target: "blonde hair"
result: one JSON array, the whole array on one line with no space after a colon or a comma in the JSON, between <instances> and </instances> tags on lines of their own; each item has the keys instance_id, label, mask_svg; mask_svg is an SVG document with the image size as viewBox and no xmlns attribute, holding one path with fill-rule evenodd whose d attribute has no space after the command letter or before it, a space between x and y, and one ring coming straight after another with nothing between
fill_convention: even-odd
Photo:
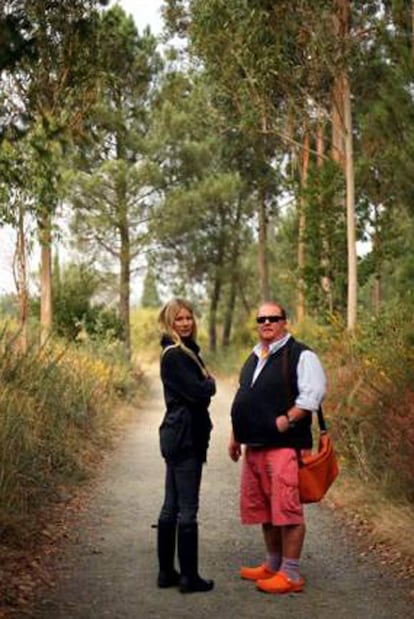
<instances>
[{"instance_id":1,"label":"blonde hair","mask_svg":"<svg viewBox=\"0 0 414 619\"><path fill-rule=\"evenodd\" d=\"M174 322L179 312L183 309L185 309L190 312L193 318L193 325L192 338L196 340L197 330L197 326L192 305L187 300L180 298L173 298L164 305L159 314L158 320L163 333L168 336L177 344L181 343L181 339L177 332L174 329Z\"/></svg>"}]
</instances>

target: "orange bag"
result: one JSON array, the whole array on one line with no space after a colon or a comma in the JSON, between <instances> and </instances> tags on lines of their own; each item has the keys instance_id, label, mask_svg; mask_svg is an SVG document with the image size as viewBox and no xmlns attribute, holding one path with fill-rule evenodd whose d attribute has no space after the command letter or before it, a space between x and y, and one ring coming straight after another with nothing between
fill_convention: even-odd
<instances>
[{"instance_id":1,"label":"orange bag","mask_svg":"<svg viewBox=\"0 0 414 619\"><path fill-rule=\"evenodd\" d=\"M306 456L301 456L298 452L299 468L299 484L300 498L302 503L309 503L318 502L323 498L338 475L339 469L331 438L327 432L321 408L318 412L318 418L320 429L318 451Z\"/></svg>"}]
</instances>

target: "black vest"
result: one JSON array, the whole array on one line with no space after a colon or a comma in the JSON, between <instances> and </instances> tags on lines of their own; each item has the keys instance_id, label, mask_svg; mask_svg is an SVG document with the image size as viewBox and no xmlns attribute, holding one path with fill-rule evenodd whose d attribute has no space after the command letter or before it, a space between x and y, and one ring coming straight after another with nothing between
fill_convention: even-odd
<instances>
[{"instance_id":1,"label":"black vest","mask_svg":"<svg viewBox=\"0 0 414 619\"><path fill-rule=\"evenodd\" d=\"M253 385L252 380L258 359L254 352L248 358L241 371L239 388L232 404L231 417L235 439L241 443L254 446L306 448L311 448L312 443L311 423L312 419L311 412L297 423L295 427L283 433L279 432L275 424L276 417L283 415L293 406L298 393L296 371L300 355L308 347L291 337L283 347L270 356Z\"/></svg>"}]
</instances>

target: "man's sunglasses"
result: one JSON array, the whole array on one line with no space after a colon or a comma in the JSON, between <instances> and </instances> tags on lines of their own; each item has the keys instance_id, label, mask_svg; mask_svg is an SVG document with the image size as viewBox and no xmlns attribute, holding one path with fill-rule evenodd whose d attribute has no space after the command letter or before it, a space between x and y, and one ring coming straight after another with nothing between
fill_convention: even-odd
<instances>
[{"instance_id":1,"label":"man's sunglasses","mask_svg":"<svg viewBox=\"0 0 414 619\"><path fill-rule=\"evenodd\" d=\"M280 321L284 321L285 317L277 315L272 315L270 316L260 316L256 318L256 322L259 324L263 324L267 321L271 323L276 323Z\"/></svg>"}]
</instances>

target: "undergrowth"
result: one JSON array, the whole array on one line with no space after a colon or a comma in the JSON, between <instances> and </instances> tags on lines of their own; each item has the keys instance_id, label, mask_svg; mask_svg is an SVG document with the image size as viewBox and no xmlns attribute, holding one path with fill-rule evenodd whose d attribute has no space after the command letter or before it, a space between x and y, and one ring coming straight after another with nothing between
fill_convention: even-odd
<instances>
[{"instance_id":1,"label":"undergrowth","mask_svg":"<svg viewBox=\"0 0 414 619\"><path fill-rule=\"evenodd\" d=\"M137 388L143 385L143 378L139 370L133 371L110 346L89 343L70 345L61 341L50 340L44 347L31 346L24 355L17 351L14 335L3 328L0 342L0 541L20 537L38 507L53 499L60 487L76 483L88 476L92 464L109 442L116 424L115 411L120 401L132 397Z\"/></svg>"}]
</instances>

